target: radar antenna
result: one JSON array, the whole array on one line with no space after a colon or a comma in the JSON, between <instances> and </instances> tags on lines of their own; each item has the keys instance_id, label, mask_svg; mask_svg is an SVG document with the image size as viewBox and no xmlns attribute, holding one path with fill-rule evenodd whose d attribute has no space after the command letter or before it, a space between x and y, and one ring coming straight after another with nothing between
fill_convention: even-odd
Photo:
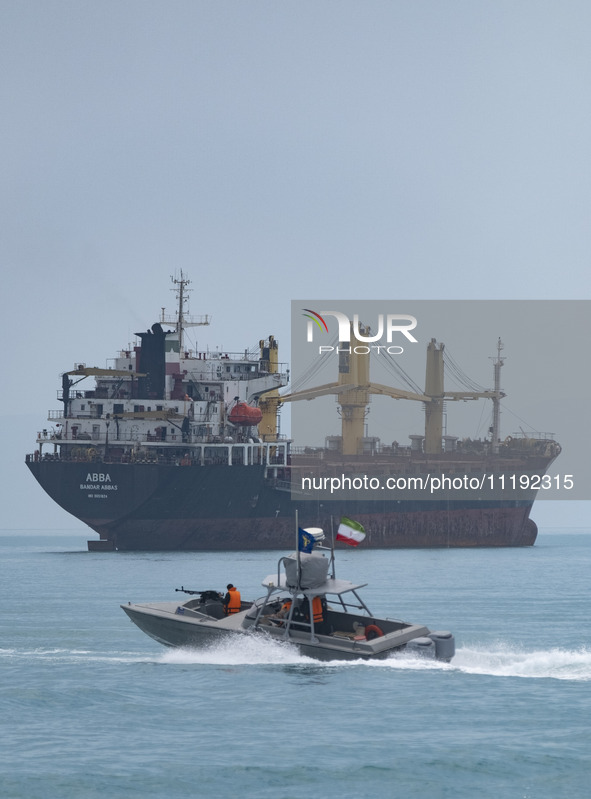
<instances>
[{"instance_id":1,"label":"radar antenna","mask_svg":"<svg viewBox=\"0 0 591 799\"><path fill-rule=\"evenodd\" d=\"M192 281L185 277L181 269L179 279L175 276L171 276L171 281L175 284L175 288L171 290L176 292L178 303L178 307L176 316L166 315L163 307L160 322L164 324L173 325L179 337L179 349L181 356L184 351L183 333L186 327L210 325L210 315L192 316L185 314L185 305L188 301L188 292L191 291L188 287Z\"/></svg>"}]
</instances>

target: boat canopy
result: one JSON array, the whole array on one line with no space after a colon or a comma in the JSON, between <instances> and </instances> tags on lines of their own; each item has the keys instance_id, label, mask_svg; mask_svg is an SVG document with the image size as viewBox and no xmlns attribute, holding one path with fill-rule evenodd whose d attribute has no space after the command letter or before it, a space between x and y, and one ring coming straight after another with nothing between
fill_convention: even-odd
<instances>
[{"instance_id":1,"label":"boat canopy","mask_svg":"<svg viewBox=\"0 0 591 799\"><path fill-rule=\"evenodd\" d=\"M279 575L279 583L277 574L272 574L267 576L262 583L263 587L270 591L287 591L291 593L295 592L309 597L319 595L339 595L357 590L367 586L367 583L357 584L344 580L332 578L328 578L325 582L317 585L312 588L296 588L288 585L286 577L284 574Z\"/></svg>"}]
</instances>

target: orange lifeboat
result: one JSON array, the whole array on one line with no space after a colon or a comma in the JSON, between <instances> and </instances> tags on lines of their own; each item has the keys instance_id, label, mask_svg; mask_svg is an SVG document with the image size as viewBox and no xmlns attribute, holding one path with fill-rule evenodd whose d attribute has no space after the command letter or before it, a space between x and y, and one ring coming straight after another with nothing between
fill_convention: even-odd
<instances>
[{"instance_id":1,"label":"orange lifeboat","mask_svg":"<svg viewBox=\"0 0 591 799\"><path fill-rule=\"evenodd\" d=\"M254 425L258 425L262 419L262 412L259 408L250 406L246 403L240 402L233 407L229 414L228 419L232 424L249 426Z\"/></svg>"}]
</instances>

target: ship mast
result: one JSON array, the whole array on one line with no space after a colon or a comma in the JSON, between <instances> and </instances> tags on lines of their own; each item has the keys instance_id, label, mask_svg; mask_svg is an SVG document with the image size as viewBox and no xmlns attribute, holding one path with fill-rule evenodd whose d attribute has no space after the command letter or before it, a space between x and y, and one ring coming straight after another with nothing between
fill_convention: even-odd
<instances>
[{"instance_id":1,"label":"ship mast","mask_svg":"<svg viewBox=\"0 0 591 799\"><path fill-rule=\"evenodd\" d=\"M210 324L210 315L204 315L196 317L185 315L184 310L185 303L188 301L188 287L191 281L183 276L183 272L181 269L179 278L171 276L171 281L176 285L173 290L177 292L178 308L176 318L165 315L164 308L162 308L161 323L174 325L179 338L179 351L181 358L184 351L184 329L189 326L201 326Z\"/></svg>"},{"instance_id":2,"label":"ship mast","mask_svg":"<svg viewBox=\"0 0 591 799\"><path fill-rule=\"evenodd\" d=\"M171 279L174 284L178 286L177 292L178 300L177 325L177 330L179 338L179 349L180 353L184 352L183 343L184 319L184 302L186 301L185 292L185 288L189 285L191 281L183 277L183 273L181 269L180 275L180 279L171 276Z\"/></svg>"},{"instance_id":3,"label":"ship mast","mask_svg":"<svg viewBox=\"0 0 591 799\"><path fill-rule=\"evenodd\" d=\"M493 414L491 432L491 436L492 450L493 454L498 454L499 450L500 428L500 400L503 395L500 389L500 373L505 359L500 355L503 349L503 345L500 336L497 343L497 356L494 362L494 393L492 398L493 408Z\"/></svg>"}]
</instances>

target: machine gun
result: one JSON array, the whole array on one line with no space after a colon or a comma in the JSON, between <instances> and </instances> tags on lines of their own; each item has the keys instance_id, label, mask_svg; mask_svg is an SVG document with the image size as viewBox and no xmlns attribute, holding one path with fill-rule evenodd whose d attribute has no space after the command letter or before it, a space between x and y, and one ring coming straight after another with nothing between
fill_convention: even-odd
<instances>
[{"instance_id":1,"label":"machine gun","mask_svg":"<svg viewBox=\"0 0 591 799\"><path fill-rule=\"evenodd\" d=\"M220 593L214 590L195 590L185 589L182 585L181 588L176 588L175 591L178 592L182 592L189 595L200 595L201 601L205 602L210 601L220 600L224 597Z\"/></svg>"}]
</instances>

